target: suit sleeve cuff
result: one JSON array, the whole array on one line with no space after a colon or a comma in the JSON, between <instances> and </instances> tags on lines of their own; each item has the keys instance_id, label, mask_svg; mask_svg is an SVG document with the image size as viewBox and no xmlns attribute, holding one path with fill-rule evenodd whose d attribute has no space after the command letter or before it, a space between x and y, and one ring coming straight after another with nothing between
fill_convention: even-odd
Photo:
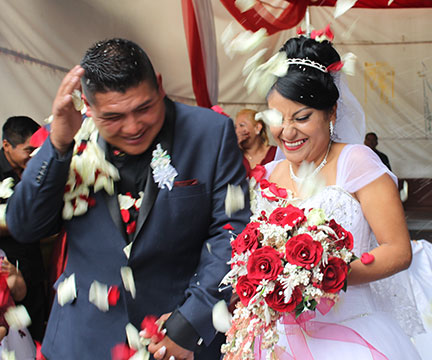
<instances>
[{"instance_id":1,"label":"suit sleeve cuff","mask_svg":"<svg viewBox=\"0 0 432 360\"><path fill-rule=\"evenodd\" d=\"M198 346L203 342L199 335L193 327L179 311L175 310L165 323L165 327L167 331L167 336L173 341L180 346L191 351L195 351Z\"/></svg>"}]
</instances>

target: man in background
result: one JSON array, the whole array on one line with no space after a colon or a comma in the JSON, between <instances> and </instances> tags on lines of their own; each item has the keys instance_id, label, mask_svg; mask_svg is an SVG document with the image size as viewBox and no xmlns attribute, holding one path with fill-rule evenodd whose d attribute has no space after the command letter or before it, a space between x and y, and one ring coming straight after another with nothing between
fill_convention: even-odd
<instances>
[{"instance_id":1,"label":"man in background","mask_svg":"<svg viewBox=\"0 0 432 360\"><path fill-rule=\"evenodd\" d=\"M46 307L45 302L44 269L41 251L39 242L28 244L23 244L16 241L9 233L7 228L2 227L0 230L0 247L7 255L9 261L21 270L27 286L27 294L23 300L19 303L25 306L32 320L32 325L28 328L34 340L42 341L44 331L45 313ZM28 116L14 116L7 119L2 129L2 142L3 146L0 152L0 182L10 177L14 180L14 186L21 180L21 176L34 149L30 144L30 138L41 126Z\"/></svg>"},{"instance_id":2,"label":"man in background","mask_svg":"<svg viewBox=\"0 0 432 360\"><path fill-rule=\"evenodd\" d=\"M381 160L388 168L391 172L391 168L388 156L376 149L376 147L378 144L378 139L377 135L373 132L368 132L365 137L364 144L371 148L379 157Z\"/></svg>"}]
</instances>

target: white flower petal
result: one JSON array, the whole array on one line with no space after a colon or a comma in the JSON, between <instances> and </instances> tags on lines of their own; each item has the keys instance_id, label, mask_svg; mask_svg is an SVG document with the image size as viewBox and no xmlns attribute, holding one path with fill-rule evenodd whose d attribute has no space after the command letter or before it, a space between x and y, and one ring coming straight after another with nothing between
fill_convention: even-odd
<instances>
[{"instance_id":1,"label":"white flower petal","mask_svg":"<svg viewBox=\"0 0 432 360\"><path fill-rule=\"evenodd\" d=\"M247 11L251 9L255 6L256 0L236 0L235 3L235 5L242 13Z\"/></svg>"},{"instance_id":2,"label":"white flower petal","mask_svg":"<svg viewBox=\"0 0 432 360\"><path fill-rule=\"evenodd\" d=\"M82 199L79 197L78 196L75 200L75 207L73 211L74 216L80 216L86 213L88 209L88 203L86 200Z\"/></svg>"},{"instance_id":3,"label":"white flower petal","mask_svg":"<svg viewBox=\"0 0 432 360\"><path fill-rule=\"evenodd\" d=\"M214 306L212 310L212 319L214 328L218 331L222 333L226 333L231 327L232 321L232 317L228 309L226 302L222 300L217 303Z\"/></svg>"},{"instance_id":4,"label":"white flower petal","mask_svg":"<svg viewBox=\"0 0 432 360\"><path fill-rule=\"evenodd\" d=\"M403 182L403 187L400 191L400 198L402 202L405 202L408 198L408 183L405 179Z\"/></svg>"},{"instance_id":5,"label":"white flower petal","mask_svg":"<svg viewBox=\"0 0 432 360\"><path fill-rule=\"evenodd\" d=\"M271 126L281 126L283 122L283 116L281 112L276 109L268 109L263 111L256 114L255 116L255 120L263 120L266 125Z\"/></svg>"},{"instance_id":6,"label":"white flower petal","mask_svg":"<svg viewBox=\"0 0 432 360\"><path fill-rule=\"evenodd\" d=\"M250 30L242 32L233 39L230 45L231 48L234 53L238 53L243 54L250 52L259 46L264 40L267 36L267 31L265 28L261 28L255 32L250 31Z\"/></svg>"},{"instance_id":7,"label":"white flower petal","mask_svg":"<svg viewBox=\"0 0 432 360\"><path fill-rule=\"evenodd\" d=\"M128 342L130 348L132 348L136 350L139 350L142 346L140 339L139 333L138 331L133 324L129 323L128 323L125 328Z\"/></svg>"},{"instance_id":8,"label":"white flower petal","mask_svg":"<svg viewBox=\"0 0 432 360\"><path fill-rule=\"evenodd\" d=\"M73 300L77 297L76 290L75 278L75 274L71 274L70 276L66 278L60 283L59 284L57 288L57 298L59 305L63 306L67 303L72 301Z\"/></svg>"},{"instance_id":9,"label":"white flower petal","mask_svg":"<svg viewBox=\"0 0 432 360\"><path fill-rule=\"evenodd\" d=\"M135 200L135 199L128 195L126 195L118 194L118 200L120 208L120 210L127 210L134 206Z\"/></svg>"},{"instance_id":10,"label":"white flower petal","mask_svg":"<svg viewBox=\"0 0 432 360\"><path fill-rule=\"evenodd\" d=\"M1 356L1 360L16 360L15 351L13 350L9 351L6 349L2 349Z\"/></svg>"},{"instance_id":11,"label":"white flower petal","mask_svg":"<svg viewBox=\"0 0 432 360\"><path fill-rule=\"evenodd\" d=\"M0 182L0 198L7 199L13 194L13 189L14 181L12 177L9 177Z\"/></svg>"},{"instance_id":12,"label":"white flower petal","mask_svg":"<svg viewBox=\"0 0 432 360\"><path fill-rule=\"evenodd\" d=\"M11 328L18 330L23 329L31 325L31 320L29 315L26 309L23 305L19 305L15 306L12 306L8 308L8 309L4 315L5 319Z\"/></svg>"},{"instance_id":13,"label":"white flower petal","mask_svg":"<svg viewBox=\"0 0 432 360\"><path fill-rule=\"evenodd\" d=\"M132 246L133 242L130 243L126 246L123 248L124 255L125 254L127 259L129 259Z\"/></svg>"},{"instance_id":14,"label":"white flower petal","mask_svg":"<svg viewBox=\"0 0 432 360\"><path fill-rule=\"evenodd\" d=\"M336 18L342 15L347 11L353 7L357 1L358 0L337 0L337 1L334 13L334 18Z\"/></svg>"},{"instance_id":15,"label":"white flower petal","mask_svg":"<svg viewBox=\"0 0 432 360\"><path fill-rule=\"evenodd\" d=\"M227 192L225 200L225 212L230 218L232 213L234 213L239 210L243 209L245 203L243 190L242 190L241 186L239 186L228 184L227 188Z\"/></svg>"},{"instance_id":16,"label":"white flower petal","mask_svg":"<svg viewBox=\"0 0 432 360\"><path fill-rule=\"evenodd\" d=\"M77 111L81 111L85 106L84 102L81 97L81 93L79 90L75 89L72 93L72 99L74 106Z\"/></svg>"},{"instance_id":17,"label":"white flower petal","mask_svg":"<svg viewBox=\"0 0 432 360\"><path fill-rule=\"evenodd\" d=\"M6 208L7 204L0 204L0 226L5 227L7 226L6 221Z\"/></svg>"},{"instance_id":18,"label":"white flower petal","mask_svg":"<svg viewBox=\"0 0 432 360\"><path fill-rule=\"evenodd\" d=\"M74 209L72 203L69 201L65 201L63 209L62 214L63 219L68 220L72 219L73 215L73 211Z\"/></svg>"},{"instance_id":19,"label":"white flower petal","mask_svg":"<svg viewBox=\"0 0 432 360\"><path fill-rule=\"evenodd\" d=\"M245 77L249 74L256 68L261 64L261 60L267 50L267 48L262 48L264 49L261 49L255 54L247 60L243 68L242 73Z\"/></svg>"},{"instance_id":20,"label":"white flower petal","mask_svg":"<svg viewBox=\"0 0 432 360\"><path fill-rule=\"evenodd\" d=\"M342 61L344 65L343 64L342 71L346 74L352 76L356 75L355 74L355 66L357 58L358 57L354 54L350 52L345 54L341 57L341 59Z\"/></svg>"},{"instance_id":21,"label":"white flower petal","mask_svg":"<svg viewBox=\"0 0 432 360\"><path fill-rule=\"evenodd\" d=\"M121 275L123 283L125 290L130 292L133 299L136 295L136 289L132 270L130 267L124 266L126 267L121 267Z\"/></svg>"},{"instance_id":22,"label":"white flower petal","mask_svg":"<svg viewBox=\"0 0 432 360\"><path fill-rule=\"evenodd\" d=\"M143 347L144 348L139 349L133 356L128 359L130 360L149 360L150 358L150 354L147 350L147 349Z\"/></svg>"},{"instance_id":23,"label":"white flower petal","mask_svg":"<svg viewBox=\"0 0 432 360\"><path fill-rule=\"evenodd\" d=\"M109 310L108 295L108 286L95 280L94 280L91 285L89 291L89 302L93 304L101 311L106 312Z\"/></svg>"}]
</instances>

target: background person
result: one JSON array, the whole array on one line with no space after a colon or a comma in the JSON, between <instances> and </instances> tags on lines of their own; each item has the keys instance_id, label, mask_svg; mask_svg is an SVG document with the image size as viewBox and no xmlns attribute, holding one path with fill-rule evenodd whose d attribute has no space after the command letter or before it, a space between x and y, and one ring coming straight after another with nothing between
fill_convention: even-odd
<instances>
[{"instance_id":1,"label":"background person","mask_svg":"<svg viewBox=\"0 0 432 360\"><path fill-rule=\"evenodd\" d=\"M18 263L25 280L27 287L27 294L23 300L16 302L23 304L26 308L32 320L29 330L34 340L42 341L44 333L46 316L46 306L45 273L43 260L39 242L37 238L32 238L36 243L24 244L17 242L15 238L10 235L7 228L2 228L0 238L0 248L4 250L7 255L10 262L14 264ZM5 121L2 130L3 147L0 151L0 180L2 181L11 176L14 180L14 185L20 182L22 174L27 165L31 154L35 148L30 145L30 138L41 126L28 116L12 116ZM33 212L26 216L37 216ZM25 223L21 223L20 226L25 226Z\"/></svg>"},{"instance_id":2,"label":"background person","mask_svg":"<svg viewBox=\"0 0 432 360\"><path fill-rule=\"evenodd\" d=\"M263 165L274 160L277 147L270 145L264 122L261 120L255 120L256 111L251 109L242 109L237 114L235 120L235 127L238 144L243 153L243 163L246 169L247 174L249 175L251 170L258 164Z\"/></svg>"},{"instance_id":3,"label":"background person","mask_svg":"<svg viewBox=\"0 0 432 360\"><path fill-rule=\"evenodd\" d=\"M386 154L383 153L376 148L378 144L378 138L375 132L370 132L365 135L364 144L372 149L378 156L391 172L391 168L389 160Z\"/></svg>"}]
</instances>

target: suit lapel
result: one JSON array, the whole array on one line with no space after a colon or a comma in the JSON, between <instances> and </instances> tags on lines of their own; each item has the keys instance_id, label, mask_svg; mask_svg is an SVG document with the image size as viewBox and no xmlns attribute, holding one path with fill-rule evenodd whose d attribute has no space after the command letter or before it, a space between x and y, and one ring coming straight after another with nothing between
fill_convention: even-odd
<instances>
[{"instance_id":1,"label":"suit lapel","mask_svg":"<svg viewBox=\"0 0 432 360\"><path fill-rule=\"evenodd\" d=\"M151 146L152 151L155 149L156 145L160 143L163 150L166 150L172 159L172 152L174 135L175 117L175 105L169 98L164 98L166 110L166 112L164 124L160 132ZM135 240L146 220L150 212L157 197L159 190L158 184L156 184L153 178L152 169L149 164L147 171L147 179L142 202L137 222L137 225L133 240Z\"/></svg>"},{"instance_id":2,"label":"suit lapel","mask_svg":"<svg viewBox=\"0 0 432 360\"><path fill-rule=\"evenodd\" d=\"M108 194L104 191L102 191L103 196L108 208L110 214L113 221L120 232L125 237L126 235L118 201L117 190L115 185L114 187L114 193L112 196ZM107 154L107 144L105 140L99 134L98 140L98 144L102 149L105 154Z\"/></svg>"}]
</instances>

